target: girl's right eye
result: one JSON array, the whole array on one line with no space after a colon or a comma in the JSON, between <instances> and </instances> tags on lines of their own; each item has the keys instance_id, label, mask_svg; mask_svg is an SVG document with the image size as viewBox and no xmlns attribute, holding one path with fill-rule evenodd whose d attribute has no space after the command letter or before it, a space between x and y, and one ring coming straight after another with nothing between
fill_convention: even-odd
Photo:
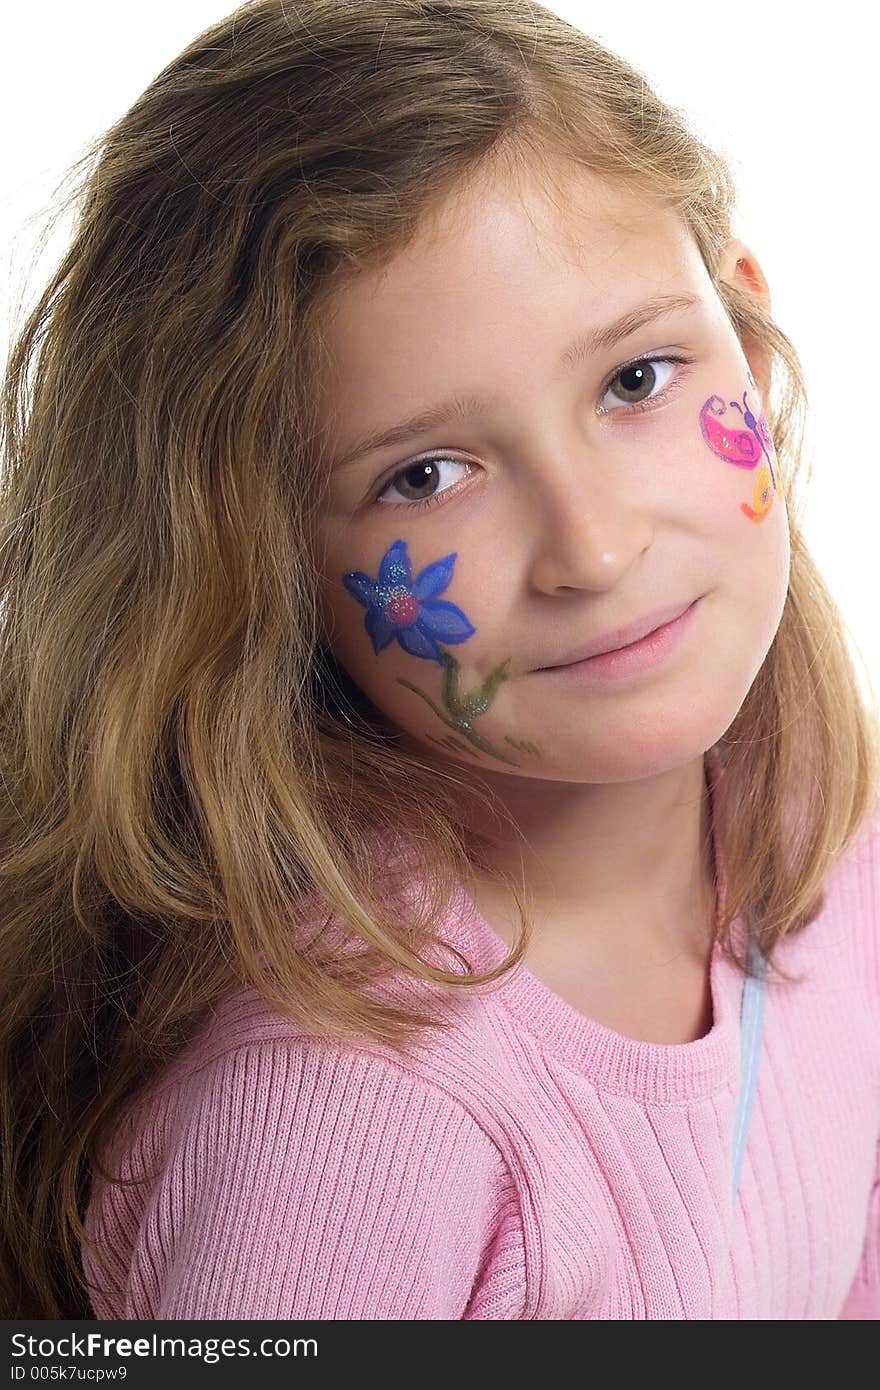
<instances>
[{"instance_id":1,"label":"girl's right eye","mask_svg":"<svg viewBox=\"0 0 880 1390\"><path fill-rule=\"evenodd\" d=\"M405 505L410 509L428 507L441 499L451 488L431 492L426 496L418 497L418 489L437 487L443 471L443 465L450 464L465 471L464 478L474 469L472 464L441 454L412 462L397 472L382 487L373 499L382 505L381 500L390 489L396 488L402 500L391 505Z\"/></svg>"}]
</instances>

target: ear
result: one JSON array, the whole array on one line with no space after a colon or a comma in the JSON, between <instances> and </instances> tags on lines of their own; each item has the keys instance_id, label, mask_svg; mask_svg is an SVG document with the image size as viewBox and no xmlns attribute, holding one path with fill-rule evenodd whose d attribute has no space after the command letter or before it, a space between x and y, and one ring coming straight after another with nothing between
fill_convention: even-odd
<instances>
[{"instance_id":1,"label":"ear","mask_svg":"<svg viewBox=\"0 0 880 1390\"><path fill-rule=\"evenodd\" d=\"M738 238L732 238L722 249L719 259L719 278L753 298L769 313L771 305L769 285L758 260L748 245ZM749 335L743 345L743 350L747 358L751 372L757 383L762 397L766 398L770 383L770 358L766 349Z\"/></svg>"}]
</instances>

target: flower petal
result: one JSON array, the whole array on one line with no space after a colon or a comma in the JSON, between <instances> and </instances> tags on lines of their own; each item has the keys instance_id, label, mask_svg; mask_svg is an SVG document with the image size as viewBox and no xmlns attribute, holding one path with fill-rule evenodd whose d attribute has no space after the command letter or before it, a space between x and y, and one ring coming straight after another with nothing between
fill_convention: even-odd
<instances>
[{"instance_id":1,"label":"flower petal","mask_svg":"<svg viewBox=\"0 0 880 1390\"><path fill-rule=\"evenodd\" d=\"M380 605L374 605L369 610L365 619L365 627L373 643L374 652L377 654L390 643L394 636L396 630L394 625Z\"/></svg>"},{"instance_id":2,"label":"flower petal","mask_svg":"<svg viewBox=\"0 0 880 1390\"><path fill-rule=\"evenodd\" d=\"M454 604L441 600L428 600L422 604L418 625L437 640L452 644L462 642L475 633L476 629L461 610Z\"/></svg>"},{"instance_id":3,"label":"flower petal","mask_svg":"<svg viewBox=\"0 0 880 1390\"><path fill-rule=\"evenodd\" d=\"M412 570L405 540L398 539L388 548L380 563L378 584L381 590L392 588L400 589L404 586L409 593L412 583Z\"/></svg>"},{"instance_id":4,"label":"flower petal","mask_svg":"<svg viewBox=\"0 0 880 1390\"><path fill-rule=\"evenodd\" d=\"M404 629L398 629L396 634L401 647L409 653L415 656L434 660L443 665L441 653L434 639L427 633L421 631L419 622Z\"/></svg>"},{"instance_id":5,"label":"flower petal","mask_svg":"<svg viewBox=\"0 0 880 1390\"><path fill-rule=\"evenodd\" d=\"M412 593L421 600L431 598L445 590L448 586L451 580L457 552L454 552L426 566L420 573L412 586Z\"/></svg>"},{"instance_id":6,"label":"flower petal","mask_svg":"<svg viewBox=\"0 0 880 1390\"><path fill-rule=\"evenodd\" d=\"M377 582L368 575L362 572L350 572L342 576L342 582L347 591L355 598L365 606L369 606L377 602Z\"/></svg>"}]
</instances>

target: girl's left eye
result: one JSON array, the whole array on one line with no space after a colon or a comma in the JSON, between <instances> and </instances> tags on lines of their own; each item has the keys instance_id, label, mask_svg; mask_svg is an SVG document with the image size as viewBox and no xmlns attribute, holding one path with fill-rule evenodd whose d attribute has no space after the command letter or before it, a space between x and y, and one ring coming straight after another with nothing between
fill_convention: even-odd
<instances>
[{"instance_id":1,"label":"girl's left eye","mask_svg":"<svg viewBox=\"0 0 880 1390\"><path fill-rule=\"evenodd\" d=\"M414 460L392 474L373 495L373 502L379 503L389 489L398 487L398 480L407 480L404 485L416 488L429 486L436 481L440 464L451 463L467 471L473 471L473 466L465 461L456 459L447 454L437 454L424 458ZM637 359L620 368L608 379L602 393L603 400L616 380L631 379L624 383L623 389L634 394L647 384L652 389L656 381L655 365L688 365L693 359L688 357L668 355ZM624 415L651 409L681 384L681 375L671 374L659 391L635 402L623 402L612 410L600 406L601 413L608 414L622 408ZM429 507L442 499L445 493L453 489L448 488L441 492L434 492L426 497L404 497L403 502L410 510Z\"/></svg>"}]
</instances>

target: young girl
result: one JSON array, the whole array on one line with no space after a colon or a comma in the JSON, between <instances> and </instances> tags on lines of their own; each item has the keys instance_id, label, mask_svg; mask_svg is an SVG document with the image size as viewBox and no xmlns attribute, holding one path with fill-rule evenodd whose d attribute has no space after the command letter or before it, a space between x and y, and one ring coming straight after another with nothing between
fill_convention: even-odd
<instances>
[{"instance_id":1,"label":"young girl","mask_svg":"<svg viewBox=\"0 0 880 1390\"><path fill-rule=\"evenodd\" d=\"M861 702L842 620L805 547L795 508L805 392L796 350L771 317L769 288L753 250L731 235L731 172L625 62L531 0L255 0L201 36L167 67L93 152L71 248L15 344L6 381L2 573L2 1315L8 1318L824 1319L880 1316L880 837L877 714Z\"/></svg>"}]
</instances>

